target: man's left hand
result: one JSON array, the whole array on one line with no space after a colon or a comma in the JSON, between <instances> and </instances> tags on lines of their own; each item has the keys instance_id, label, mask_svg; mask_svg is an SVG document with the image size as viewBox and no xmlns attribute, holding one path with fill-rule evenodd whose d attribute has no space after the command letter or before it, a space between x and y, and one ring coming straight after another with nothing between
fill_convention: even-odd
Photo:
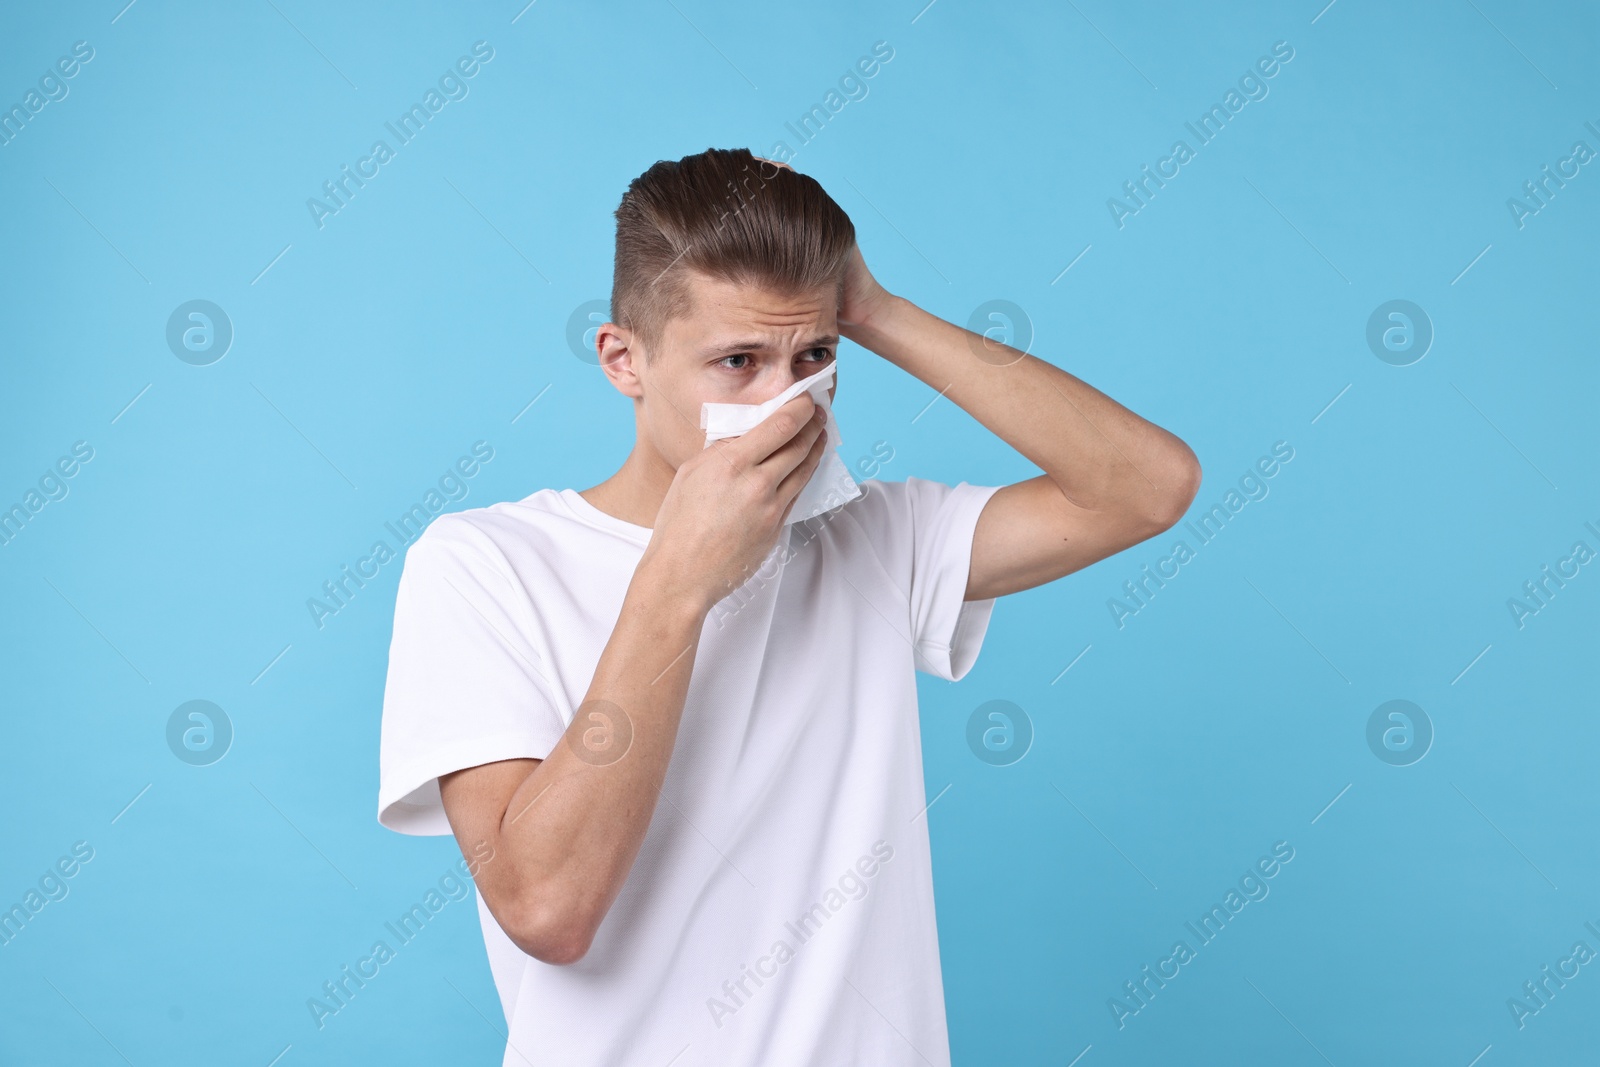
<instances>
[{"instance_id":1,"label":"man's left hand","mask_svg":"<svg viewBox=\"0 0 1600 1067\"><path fill-rule=\"evenodd\" d=\"M894 298L871 276L858 245L852 251L846 270L838 316L841 331L847 335L869 323Z\"/></svg>"}]
</instances>

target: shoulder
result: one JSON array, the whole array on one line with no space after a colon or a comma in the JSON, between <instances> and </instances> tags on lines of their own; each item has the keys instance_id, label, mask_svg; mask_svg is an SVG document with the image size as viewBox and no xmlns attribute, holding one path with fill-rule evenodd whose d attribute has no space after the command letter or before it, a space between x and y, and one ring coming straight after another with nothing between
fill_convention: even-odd
<instances>
[{"instance_id":1,"label":"shoulder","mask_svg":"<svg viewBox=\"0 0 1600 1067\"><path fill-rule=\"evenodd\" d=\"M886 524L913 522L936 514L947 505L975 495L991 493L997 487L977 486L963 481L953 485L938 480L909 476L903 481L885 481L874 478L859 483L863 495L843 508L859 521L881 529Z\"/></svg>"},{"instance_id":2,"label":"shoulder","mask_svg":"<svg viewBox=\"0 0 1600 1067\"><path fill-rule=\"evenodd\" d=\"M863 495L844 506L857 514L871 515L908 507L914 499L942 489L948 490L948 486L910 475L905 481L888 481L876 478L868 479L858 483Z\"/></svg>"},{"instance_id":3,"label":"shoulder","mask_svg":"<svg viewBox=\"0 0 1600 1067\"><path fill-rule=\"evenodd\" d=\"M542 489L520 500L499 502L485 506L440 514L407 547L406 558L430 556L452 556L458 558L476 558L498 564L504 563L508 555L520 546L536 546L550 539L552 528L561 522L558 490Z\"/></svg>"},{"instance_id":4,"label":"shoulder","mask_svg":"<svg viewBox=\"0 0 1600 1067\"><path fill-rule=\"evenodd\" d=\"M870 479L859 484L864 494L839 510L850 517L840 524L860 533L860 538L892 573L929 566L933 559L949 554L965 558L973 540L981 513L1001 486L958 482L954 484L909 475L903 482Z\"/></svg>"},{"instance_id":5,"label":"shoulder","mask_svg":"<svg viewBox=\"0 0 1600 1067\"><path fill-rule=\"evenodd\" d=\"M799 545L823 536L843 547L852 545L872 553L894 573L908 566L911 555L953 496L973 487L953 485L909 475L904 481L886 481L875 478L858 482L862 494L837 509L795 524Z\"/></svg>"}]
</instances>

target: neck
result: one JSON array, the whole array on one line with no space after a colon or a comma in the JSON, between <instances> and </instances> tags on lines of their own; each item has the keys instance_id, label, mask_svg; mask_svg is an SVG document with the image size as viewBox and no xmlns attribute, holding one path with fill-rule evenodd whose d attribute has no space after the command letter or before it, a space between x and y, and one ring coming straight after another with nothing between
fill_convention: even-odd
<instances>
[{"instance_id":1,"label":"neck","mask_svg":"<svg viewBox=\"0 0 1600 1067\"><path fill-rule=\"evenodd\" d=\"M608 479L579 493L585 500L606 514L646 528L653 528L662 502L676 472L657 451L636 439L635 446L620 469Z\"/></svg>"}]
</instances>

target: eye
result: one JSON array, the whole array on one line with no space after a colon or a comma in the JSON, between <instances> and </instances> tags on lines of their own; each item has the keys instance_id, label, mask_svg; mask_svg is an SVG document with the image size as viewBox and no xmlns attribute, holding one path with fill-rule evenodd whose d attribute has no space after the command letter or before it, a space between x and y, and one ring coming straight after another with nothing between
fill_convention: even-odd
<instances>
[{"instance_id":1,"label":"eye","mask_svg":"<svg viewBox=\"0 0 1600 1067\"><path fill-rule=\"evenodd\" d=\"M749 362L753 357L745 353L739 353L718 359L715 363L734 371L746 369L750 366ZM833 358L833 352L828 348L819 346L805 351L800 358L806 361L821 363ZM745 362L737 364L730 363L731 360L740 360Z\"/></svg>"}]
</instances>

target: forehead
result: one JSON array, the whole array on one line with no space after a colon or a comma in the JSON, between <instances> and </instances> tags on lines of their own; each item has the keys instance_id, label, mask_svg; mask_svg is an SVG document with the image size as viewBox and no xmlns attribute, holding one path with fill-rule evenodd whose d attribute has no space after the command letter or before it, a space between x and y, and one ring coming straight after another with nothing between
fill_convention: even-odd
<instances>
[{"instance_id":1,"label":"forehead","mask_svg":"<svg viewBox=\"0 0 1600 1067\"><path fill-rule=\"evenodd\" d=\"M713 342L726 335L741 334L758 335L778 341L800 334L832 333L836 330L837 288L832 284L797 293L786 293L750 283L735 282L690 270L684 275L685 297L683 309L668 320L664 332L668 337L692 343Z\"/></svg>"}]
</instances>

